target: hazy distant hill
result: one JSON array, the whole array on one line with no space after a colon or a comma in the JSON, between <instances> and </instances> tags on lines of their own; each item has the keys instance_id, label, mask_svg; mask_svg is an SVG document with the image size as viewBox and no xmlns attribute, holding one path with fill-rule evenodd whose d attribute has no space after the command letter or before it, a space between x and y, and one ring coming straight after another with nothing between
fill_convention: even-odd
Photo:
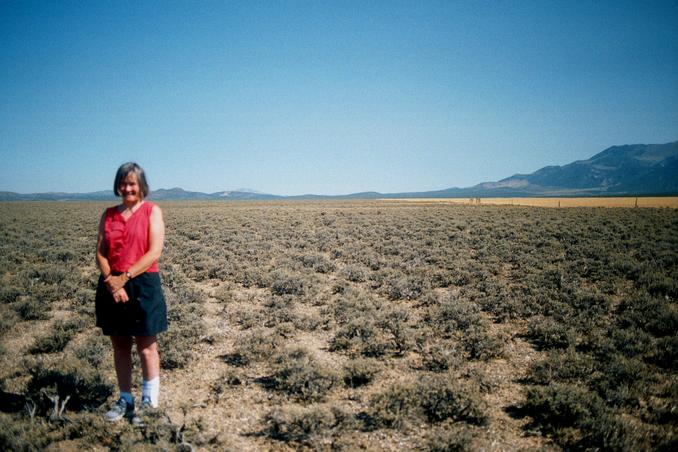
<instances>
[{"instance_id":1,"label":"hazy distant hill","mask_svg":"<svg viewBox=\"0 0 678 452\"><path fill-rule=\"evenodd\" d=\"M243 192L239 191L226 191L213 193L209 194L200 192L188 191L178 188L164 189L152 190L149 199L156 200L256 200L279 199L284 197L252 191ZM4 191L0 191L0 201L37 201L41 200L48 201L108 200L115 201L118 199L113 194L112 190L87 193L44 193L22 194Z\"/></svg>"},{"instance_id":2,"label":"hazy distant hill","mask_svg":"<svg viewBox=\"0 0 678 452\"><path fill-rule=\"evenodd\" d=\"M678 195L678 141L662 144L613 146L586 160L577 161L563 166L547 166L529 174L517 174L496 182L487 182L466 188L451 188L442 190L423 192L389 193L365 192L334 196L315 195L311 194L286 197L263 193L250 189L216 192L211 194L188 191L178 188L153 190L151 194L152 200L261 200L284 199L353 199L445 197L520 197L543 196L591 196ZM83 194L59 193L20 194L12 192L0 192L0 200L115 200L111 190Z\"/></svg>"},{"instance_id":3,"label":"hazy distant hill","mask_svg":"<svg viewBox=\"0 0 678 452\"><path fill-rule=\"evenodd\" d=\"M55 192L41 193L23 194L5 191L0 191L0 201L21 201L19 200L30 201L42 200L51 201L68 201L91 200L113 200L117 199L113 194L112 190L105 190L107 191L102 191L86 193L69 193Z\"/></svg>"},{"instance_id":4,"label":"hazy distant hill","mask_svg":"<svg viewBox=\"0 0 678 452\"><path fill-rule=\"evenodd\" d=\"M152 191L151 198L155 200L206 200L229 199L271 199L276 198L275 196L261 193L256 193L249 191L245 192L237 191L225 191L208 194L200 192L188 191L178 188L174 188L170 189L160 189Z\"/></svg>"},{"instance_id":5,"label":"hazy distant hill","mask_svg":"<svg viewBox=\"0 0 678 452\"><path fill-rule=\"evenodd\" d=\"M199 192L186 191L180 188L173 188L171 189L160 189L152 191L151 198L155 200L243 200L253 199L254 200L277 199L283 197L263 193L248 189L245 191L225 191L212 193L210 194Z\"/></svg>"}]
</instances>

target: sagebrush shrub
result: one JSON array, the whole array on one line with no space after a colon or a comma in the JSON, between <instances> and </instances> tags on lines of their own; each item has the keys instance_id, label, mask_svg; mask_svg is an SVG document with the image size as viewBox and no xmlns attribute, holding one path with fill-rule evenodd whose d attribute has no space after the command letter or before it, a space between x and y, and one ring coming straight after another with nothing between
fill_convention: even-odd
<instances>
[{"instance_id":1,"label":"sagebrush shrub","mask_svg":"<svg viewBox=\"0 0 678 452\"><path fill-rule=\"evenodd\" d=\"M674 335L661 338L656 341L656 350L650 359L659 366L666 369L678 370L678 335Z\"/></svg>"},{"instance_id":2,"label":"sagebrush shrub","mask_svg":"<svg viewBox=\"0 0 678 452\"><path fill-rule=\"evenodd\" d=\"M70 322L58 321L52 327L50 332L43 336L36 338L34 344L30 350L30 352L35 354L40 353L54 353L62 351L82 326L79 322L69 321Z\"/></svg>"},{"instance_id":3,"label":"sagebrush shrub","mask_svg":"<svg viewBox=\"0 0 678 452\"><path fill-rule=\"evenodd\" d=\"M377 325L388 334L391 343L397 354L401 354L410 349L413 343L413 335L407 323L410 315L406 309L394 308L390 308L379 314Z\"/></svg>"},{"instance_id":4,"label":"sagebrush shrub","mask_svg":"<svg viewBox=\"0 0 678 452\"><path fill-rule=\"evenodd\" d=\"M301 295L305 293L305 284L303 279L299 277L281 273L279 273L273 276L273 280L271 286L271 290L273 294L280 295L288 294L293 295Z\"/></svg>"},{"instance_id":5,"label":"sagebrush shrub","mask_svg":"<svg viewBox=\"0 0 678 452\"><path fill-rule=\"evenodd\" d=\"M79 346L74 349L74 355L79 359L86 362L94 368L99 368L112 350L111 342L110 339L99 332L96 332L92 335Z\"/></svg>"},{"instance_id":6,"label":"sagebrush shrub","mask_svg":"<svg viewBox=\"0 0 678 452\"><path fill-rule=\"evenodd\" d=\"M542 349L560 349L565 348L574 343L574 334L572 330L566 323L557 321L549 317L538 316L529 321L527 335L535 345Z\"/></svg>"},{"instance_id":7,"label":"sagebrush shrub","mask_svg":"<svg viewBox=\"0 0 678 452\"><path fill-rule=\"evenodd\" d=\"M465 349L468 353L471 359L487 360L503 356L503 340L489 332L487 328L481 327L471 327L462 337L462 342Z\"/></svg>"},{"instance_id":8,"label":"sagebrush shrub","mask_svg":"<svg viewBox=\"0 0 678 452\"><path fill-rule=\"evenodd\" d=\"M577 385L556 383L548 386L538 386L529 389L523 409L545 428L554 431L562 427L574 427L579 426L588 419L603 416L607 411L603 401L592 391Z\"/></svg>"},{"instance_id":9,"label":"sagebrush shrub","mask_svg":"<svg viewBox=\"0 0 678 452\"><path fill-rule=\"evenodd\" d=\"M19 319L15 312L6 307L0 307L0 336L1 336L16 324L18 323Z\"/></svg>"},{"instance_id":10,"label":"sagebrush shrub","mask_svg":"<svg viewBox=\"0 0 678 452\"><path fill-rule=\"evenodd\" d=\"M427 435L424 446L425 450L432 452L465 452L474 450L473 445L473 441L475 436L471 427L462 423L454 423L443 427L439 427L433 430Z\"/></svg>"},{"instance_id":11,"label":"sagebrush shrub","mask_svg":"<svg viewBox=\"0 0 678 452\"><path fill-rule=\"evenodd\" d=\"M449 419L483 426L488 420L488 407L479 390L470 383L454 379L447 375L437 375L422 379L416 383L405 383L395 384L383 392L376 394L370 401L370 407L368 411L371 421L377 426L392 428L399 428L414 420L423 418L430 423L437 423Z\"/></svg>"},{"instance_id":12,"label":"sagebrush shrub","mask_svg":"<svg viewBox=\"0 0 678 452\"><path fill-rule=\"evenodd\" d=\"M302 263L305 267L310 267L315 271L319 273L332 273L335 269L335 265L328 259L324 256L320 254L312 254L308 255L302 255L300 259Z\"/></svg>"},{"instance_id":13,"label":"sagebrush shrub","mask_svg":"<svg viewBox=\"0 0 678 452\"><path fill-rule=\"evenodd\" d=\"M482 323L482 319L479 307L473 303L456 299L444 301L430 310L425 319L434 327L445 333L452 333L458 331L465 332L472 327L477 327Z\"/></svg>"},{"instance_id":14,"label":"sagebrush shrub","mask_svg":"<svg viewBox=\"0 0 678 452\"><path fill-rule=\"evenodd\" d=\"M186 286L181 285L164 292L167 299L169 329L158 337L159 346L162 351L160 355L162 369L168 369L184 368L195 358L194 346L199 342L205 328L203 317L205 296L202 292Z\"/></svg>"},{"instance_id":15,"label":"sagebrush shrub","mask_svg":"<svg viewBox=\"0 0 678 452\"><path fill-rule=\"evenodd\" d=\"M0 304L13 303L22 295L22 291L17 287L8 287L4 286L0 288Z\"/></svg>"},{"instance_id":16,"label":"sagebrush shrub","mask_svg":"<svg viewBox=\"0 0 678 452\"><path fill-rule=\"evenodd\" d=\"M425 346L421 352L422 367L426 370L437 372L443 372L451 369L453 370L458 368L462 364L463 358L463 354L455 344L447 342L445 343L437 343Z\"/></svg>"},{"instance_id":17,"label":"sagebrush shrub","mask_svg":"<svg viewBox=\"0 0 678 452\"><path fill-rule=\"evenodd\" d=\"M368 422L377 428L394 428L398 429L403 427L410 421L418 407L418 395L415 393L413 385L404 383L397 383L383 391L378 393L371 398L368 413L369 417Z\"/></svg>"},{"instance_id":18,"label":"sagebrush shrub","mask_svg":"<svg viewBox=\"0 0 678 452\"><path fill-rule=\"evenodd\" d=\"M244 366L256 362L270 358L276 353L282 342L279 336L268 332L262 329L258 329L251 332L240 341L236 345L233 352L229 354L225 357L226 362L233 365Z\"/></svg>"},{"instance_id":19,"label":"sagebrush shrub","mask_svg":"<svg viewBox=\"0 0 678 452\"><path fill-rule=\"evenodd\" d=\"M68 354L64 359L49 364L39 361L29 369L31 378L27 386L27 397L31 399L40 407L42 412L45 413L52 406L43 394L58 395L61 400L70 397L67 408L71 410L90 410L104 403L112 392L112 386L104 381L103 377L98 371L87 364Z\"/></svg>"},{"instance_id":20,"label":"sagebrush shrub","mask_svg":"<svg viewBox=\"0 0 678 452\"><path fill-rule=\"evenodd\" d=\"M380 337L378 328L376 326L374 321L364 316L356 318L339 328L330 342L329 351L337 351L341 350L358 352L366 356L381 356L385 352L387 345Z\"/></svg>"},{"instance_id":21,"label":"sagebrush shrub","mask_svg":"<svg viewBox=\"0 0 678 452\"><path fill-rule=\"evenodd\" d=\"M222 285L214 291L214 298L225 304L228 304L234 301L234 297L232 288L228 285Z\"/></svg>"},{"instance_id":22,"label":"sagebrush shrub","mask_svg":"<svg viewBox=\"0 0 678 452\"><path fill-rule=\"evenodd\" d=\"M347 363L344 367L344 373L343 380L348 387L354 388L368 384L372 381L376 374L380 372L381 366L377 360L370 358L357 358L347 362Z\"/></svg>"},{"instance_id":23,"label":"sagebrush shrub","mask_svg":"<svg viewBox=\"0 0 678 452\"><path fill-rule=\"evenodd\" d=\"M391 279L388 284L388 296L393 300L407 299L409 300L418 298L426 288L426 283L420 276L410 276L408 277Z\"/></svg>"},{"instance_id":24,"label":"sagebrush shrub","mask_svg":"<svg viewBox=\"0 0 678 452\"><path fill-rule=\"evenodd\" d=\"M19 315L24 320L46 320L51 318L51 313L48 308L48 303L41 302L32 297L14 304L14 308Z\"/></svg>"},{"instance_id":25,"label":"sagebrush shrub","mask_svg":"<svg viewBox=\"0 0 678 452\"><path fill-rule=\"evenodd\" d=\"M596 361L594 357L583 353L579 353L575 350L571 348L563 351L557 350L550 350L544 359L533 364L530 370L529 377L530 381L542 385L547 385L553 382L572 383L574 384L586 382L596 368Z\"/></svg>"},{"instance_id":26,"label":"sagebrush shrub","mask_svg":"<svg viewBox=\"0 0 678 452\"><path fill-rule=\"evenodd\" d=\"M338 379L333 372L320 365L310 352L303 348L292 348L285 351L275 357L273 362L274 372L271 378L276 389L285 392L298 400L306 402L323 400Z\"/></svg>"},{"instance_id":27,"label":"sagebrush shrub","mask_svg":"<svg viewBox=\"0 0 678 452\"><path fill-rule=\"evenodd\" d=\"M348 265L341 270L342 276L349 281L354 282L362 282L366 280L367 276L367 272L362 268L356 265Z\"/></svg>"},{"instance_id":28,"label":"sagebrush shrub","mask_svg":"<svg viewBox=\"0 0 678 452\"><path fill-rule=\"evenodd\" d=\"M424 414L429 422L439 422L449 419L466 422L478 425L484 425L487 421L488 406L477 388L466 382L455 381L447 376L439 375L422 380L416 388L419 395L418 402L422 409Z\"/></svg>"},{"instance_id":29,"label":"sagebrush shrub","mask_svg":"<svg viewBox=\"0 0 678 452\"><path fill-rule=\"evenodd\" d=\"M351 423L350 415L337 408L321 405L317 405L306 408L296 407L276 408L265 415L262 421L266 424L265 433L275 439L287 442L305 442L316 436L322 436L332 433L337 433Z\"/></svg>"}]
</instances>

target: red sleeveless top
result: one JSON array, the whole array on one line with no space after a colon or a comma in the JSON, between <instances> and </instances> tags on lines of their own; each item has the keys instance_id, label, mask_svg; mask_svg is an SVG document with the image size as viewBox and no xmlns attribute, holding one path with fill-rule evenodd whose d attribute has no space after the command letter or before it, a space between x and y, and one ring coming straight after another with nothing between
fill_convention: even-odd
<instances>
[{"instance_id":1,"label":"red sleeveless top","mask_svg":"<svg viewBox=\"0 0 678 452\"><path fill-rule=\"evenodd\" d=\"M154 204L145 200L138 209L126 220L119 211L117 207L113 207L106 209L104 224L104 237L107 247L109 264L113 272L124 273L144 255L149 250L149 235L150 217ZM146 271L151 272L158 272L158 265L156 260Z\"/></svg>"}]
</instances>

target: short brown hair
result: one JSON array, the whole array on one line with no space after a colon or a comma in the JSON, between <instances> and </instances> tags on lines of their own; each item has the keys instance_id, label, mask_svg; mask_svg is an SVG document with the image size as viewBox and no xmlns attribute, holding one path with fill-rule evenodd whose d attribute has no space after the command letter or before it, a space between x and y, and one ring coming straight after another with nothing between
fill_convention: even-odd
<instances>
[{"instance_id":1,"label":"short brown hair","mask_svg":"<svg viewBox=\"0 0 678 452\"><path fill-rule=\"evenodd\" d=\"M130 173L134 173L136 175L142 198L146 198L149 193L149 187L146 179L144 170L137 164L133 162L127 162L120 166L117 171L114 182L114 194L117 196L121 196L119 189L120 184Z\"/></svg>"}]
</instances>

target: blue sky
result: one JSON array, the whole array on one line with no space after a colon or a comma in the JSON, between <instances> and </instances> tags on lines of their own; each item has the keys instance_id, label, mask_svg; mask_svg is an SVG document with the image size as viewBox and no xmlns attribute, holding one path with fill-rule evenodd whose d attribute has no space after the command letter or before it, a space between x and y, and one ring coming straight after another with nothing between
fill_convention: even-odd
<instances>
[{"instance_id":1,"label":"blue sky","mask_svg":"<svg viewBox=\"0 0 678 452\"><path fill-rule=\"evenodd\" d=\"M678 139L678 2L572 1L287 1L88 2L84 1L0 1L0 189L25 193L48 191L87 192L109 188L118 165L132 159L146 168L152 188L174 187L209 192L245 187L276 194L340 194L372 190L383 192L418 191L470 185L585 158L616 144L671 142Z\"/></svg>"}]
</instances>

